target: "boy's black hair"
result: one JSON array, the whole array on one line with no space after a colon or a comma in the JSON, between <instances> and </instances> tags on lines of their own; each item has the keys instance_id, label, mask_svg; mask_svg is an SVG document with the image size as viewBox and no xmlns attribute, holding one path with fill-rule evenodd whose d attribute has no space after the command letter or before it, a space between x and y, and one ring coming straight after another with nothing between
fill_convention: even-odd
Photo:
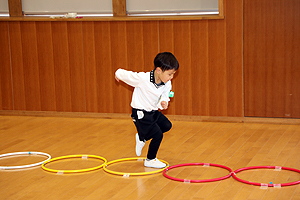
<instances>
[{"instance_id":1,"label":"boy's black hair","mask_svg":"<svg viewBox=\"0 0 300 200\"><path fill-rule=\"evenodd\" d=\"M163 72L167 70L170 70L175 69L175 71L177 71L179 67L179 64L176 58L172 53L168 52L165 52L157 54L154 60L154 64L155 70L158 66L159 67L161 68Z\"/></svg>"}]
</instances>

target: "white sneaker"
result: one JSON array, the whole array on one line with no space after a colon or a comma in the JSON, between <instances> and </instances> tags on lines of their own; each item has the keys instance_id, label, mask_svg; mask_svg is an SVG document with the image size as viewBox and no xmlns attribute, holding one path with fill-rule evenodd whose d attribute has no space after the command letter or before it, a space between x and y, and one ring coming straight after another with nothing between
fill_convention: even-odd
<instances>
[{"instance_id":1,"label":"white sneaker","mask_svg":"<svg viewBox=\"0 0 300 200\"><path fill-rule=\"evenodd\" d=\"M165 168L166 166L166 164L160 161L156 158L151 160L145 159L144 164L145 167L160 168Z\"/></svg>"},{"instance_id":2,"label":"white sneaker","mask_svg":"<svg viewBox=\"0 0 300 200\"><path fill-rule=\"evenodd\" d=\"M141 152L145 144L145 142L141 141L140 141L138 133L136 135L136 145L135 149L136 151L136 155L139 156L141 155Z\"/></svg>"}]
</instances>

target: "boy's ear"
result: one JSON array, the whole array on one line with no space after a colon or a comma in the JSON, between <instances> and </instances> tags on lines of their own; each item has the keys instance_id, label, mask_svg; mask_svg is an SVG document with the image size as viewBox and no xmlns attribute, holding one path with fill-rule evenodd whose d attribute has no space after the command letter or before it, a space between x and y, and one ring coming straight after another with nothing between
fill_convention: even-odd
<instances>
[{"instance_id":1,"label":"boy's ear","mask_svg":"<svg viewBox=\"0 0 300 200\"><path fill-rule=\"evenodd\" d=\"M158 68L157 66L156 71L159 75L162 71L163 70L159 67Z\"/></svg>"}]
</instances>

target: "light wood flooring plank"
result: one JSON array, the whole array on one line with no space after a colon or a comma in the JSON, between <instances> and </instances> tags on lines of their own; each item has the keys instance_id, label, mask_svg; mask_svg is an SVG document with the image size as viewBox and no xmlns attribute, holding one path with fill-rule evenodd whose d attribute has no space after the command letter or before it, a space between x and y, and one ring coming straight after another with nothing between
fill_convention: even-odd
<instances>
[{"instance_id":1,"label":"light wood flooring plank","mask_svg":"<svg viewBox=\"0 0 300 200\"><path fill-rule=\"evenodd\" d=\"M90 172L73 174L58 174L44 171L40 166L34 168L19 170L0 170L0 199L115 199L141 199L145 200L180 199L210 200L215 199L226 200L230 199L241 200L274 199L281 200L300 199L300 185L278 188L261 189L257 186L248 185L237 181L231 177L225 180L211 183L185 183L171 180L166 178L160 173L152 175L125 178L121 176L110 174L101 169ZM221 164L229 167L233 170L249 166L262 165L285 166L300 169L300 125L246 123L190 122L182 121L174 121L172 129L165 134L157 157L164 160L171 165L195 162ZM0 154L23 151L38 151L48 153L53 157L75 154L87 154L103 156L109 161L129 157L136 157L134 148L136 130L131 119L66 118L62 117L36 117L14 116L0 116ZM238 176L247 180L278 183L296 181L300 179L300 174L284 170L277 172L273 170L253 170L238 173ZM188 179L202 179L219 177L228 174L227 170L211 167L196 166L177 168L168 172L173 176ZM99 161L86 161L64 160L47 166L74 168L102 163ZM43 159L43 157L37 157L18 156L20 157L0 159L0 165L18 165ZM120 163L119 165L109 166L113 169L137 172L145 170L142 161L130 163ZM149 142L147 142L142 152L142 157L146 157Z\"/></svg>"}]
</instances>

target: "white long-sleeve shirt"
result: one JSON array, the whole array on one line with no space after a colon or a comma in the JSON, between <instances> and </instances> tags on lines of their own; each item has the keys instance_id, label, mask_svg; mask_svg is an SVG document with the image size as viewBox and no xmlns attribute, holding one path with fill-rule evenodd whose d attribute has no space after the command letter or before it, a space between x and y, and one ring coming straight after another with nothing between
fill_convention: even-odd
<instances>
[{"instance_id":1,"label":"white long-sleeve shirt","mask_svg":"<svg viewBox=\"0 0 300 200\"><path fill-rule=\"evenodd\" d=\"M116 77L120 80L135 88L132 95L131 107L138 109L149 111L157 110L162 109L161 104L162 101L170 102L169 93L172 87L171 85L171 81L158 85L155 82L154 74L154 70L150 72L135 72L129 71L122 69L118 69L115 73Z\"/></svg>"}]
</instances>

